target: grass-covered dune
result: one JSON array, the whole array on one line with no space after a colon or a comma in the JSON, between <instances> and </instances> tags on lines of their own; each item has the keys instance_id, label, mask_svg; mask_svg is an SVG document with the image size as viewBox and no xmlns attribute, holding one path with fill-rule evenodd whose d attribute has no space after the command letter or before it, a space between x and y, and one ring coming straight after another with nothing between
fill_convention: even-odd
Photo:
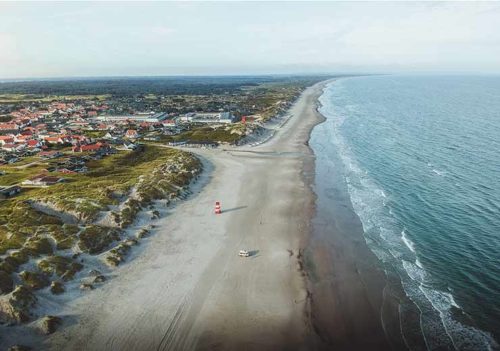
<instances>
[{"instance_id":1,"label":"grass-covered dune","mask_svg":"<svg viewBox=\"0 0 500 351\"><path fill-rule=\"evenodd\" d=\"M136 242L125 236L124 229L132 223L140 210L150 205L156 199L172 199L177 197L201 170L201 162L189 152L149 145L135 151L123 151L100 160L87 162L89 170L86 174L62 175L67 181L45 188L25 188L18 196L0 201L0 322L15 323L27 319L4 314L16 308L11 302L14 292L21 286L31 292L40 289L50 289L54 293L62 293L65 284L84 268L80 255L103 255L104 261L114 266L120 261L127 248ZM27 167L17 173L18 183L39 171L41 166L35 164L32 171ZM4 166L7 172L13 172L12 166ZM30 314L26 311L21 311L25 317Z\"/></svg>"}]
</instances>

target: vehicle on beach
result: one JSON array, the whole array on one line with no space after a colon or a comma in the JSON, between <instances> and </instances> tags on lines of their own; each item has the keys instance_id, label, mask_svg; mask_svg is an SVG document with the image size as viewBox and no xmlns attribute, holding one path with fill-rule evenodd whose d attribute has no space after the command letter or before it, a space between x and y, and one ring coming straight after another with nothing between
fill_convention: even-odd
<instances>
[{"instance_id":1,"label":"vehicle on beach","mask_svg":"<svg viewBox=\"0 0 500 351\"><path fill-rule=\"evenodd\" d=\"M249 251L245 250L240 250L238 255L241 257L249 257L250 255Z\"/></svg>"}]
</instances>

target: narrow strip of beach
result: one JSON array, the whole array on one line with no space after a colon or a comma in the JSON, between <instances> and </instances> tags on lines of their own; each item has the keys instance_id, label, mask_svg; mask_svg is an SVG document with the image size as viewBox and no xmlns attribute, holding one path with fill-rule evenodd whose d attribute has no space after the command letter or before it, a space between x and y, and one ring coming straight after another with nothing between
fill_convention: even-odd
<instances>
[{"instance_id":1,"label":"narrow strip of beach","mask_svg":"<svg viewBox=\"0 0 500 351\"><path fill-rule=\"evenodd\" d=\"M135 259L116 270L113 278L101 288L67 303L61 314L67 322L62 329L47 340L45 348L61 350L177 350L210 349L226 350L241 349L271 350L282 349L310 349L316 339L310 320L307 281L303 267L303 246L306 241L314 205L314 197L310 185L314 172L314 158L307 143L312 128L322 120L316 111L317 100L325 83L320 83L305 90L290 110L290 120L279 129L273 138L260 146L223 150L195 150L205 168L191 198L172 209L172 213L159 221L157 230ZM223 214L214 215L214 201L221 201ZM249 250L252 256L244 258L238 256L239 249Z\"/></svg>"}]
</instances>

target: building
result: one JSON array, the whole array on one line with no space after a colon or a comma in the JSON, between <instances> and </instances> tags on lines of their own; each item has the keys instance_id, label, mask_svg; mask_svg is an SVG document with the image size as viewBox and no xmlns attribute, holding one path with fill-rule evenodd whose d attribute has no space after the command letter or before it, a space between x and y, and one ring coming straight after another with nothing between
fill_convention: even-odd
<instances>
[{"instance_id":1,"label":"building","mask_svg":"<svg viewBox=\"0 0 500 351\"><path fill-rule=\"evenodd\" d=\"M126 138L131 139L136 139L139 137L139 133L136 130L130 129L126 131L125 136Z\"/></svg>"},{"instance_id":2,"label":"building","mask_svg":"<svg viewBox=\"0 0 500 351\"><path fill-rule=\"evenodd\" d=\"M106 144L97 142L99 143L91 144L85 144L83 145L77 144L72 147L72 151L75 153L76 152L94 152L102 150L108 150L109 148L110 147Z\"/></svg>"},{"instance_id":3,"label":"building","mask_svg":"<svg viewBox=\"0 0 500 351\"><path fill-rule=\"evenodd\" d=\"M109 122L130 121L136 123L146 122L153 123L158 123L163 121L168 118L168 114L165 112L161 112L159 113L140 113L132 115L119 115L115 116L107 115L98 116L93 120L104 122Z\"/></svg>"},{"instance_id":4,"label":"building","mask_svg":"<svg viewBox=\"0 0 500 351\"><path fill-rule=\"evenodd\" d=\"M10 143L8 144L4 144L2 147L3 150L13 152L17 152L27 147L23 144L18 144Z\"/></svg>"},{"instance_id":5,"label":"building","mask_svg":"<svg viewBox=\"0 0 500 351\"><path fill-rule=\"evenodd\" d=\"M18 124L14 123L0 123L0 132L18 132L21 128L22 127Z\"/></svg>"},{"instance_id":6,"label":"building","mask_svg":"<svg viewBox=\"0 0 500 351\"><path fill-rule=\"evenodd\" d=\"M177 127L177 123L175 119L167 119L163 121L162 124L165 127L169 127L173 128Z\"/></svg>"},{"instance_id":7,"label":"building","mask_svg":"<svg viewBox=\"0 0 500 351\"><path fill-rule=\"evenodd\" d=\"M201 123L205 123L210 124L210 123L219 124L223 124L234 123L235 119L231 112L208 112L204 113L189 113L185 115L178 118L181 122Z\"/></svg>"},{"instance_id":8,"label":"building","mask_svg":"<svg viewBox=\"0 0 500 351\"><path fill-rule=\"evenodd\" d=\"M15 141L13 136L5 135L0 135L0 145L9 144L13 144L14 142Z\"/></svg>"},{"instance_id":9,"label":"building","mask_svg":"<svg viewBox=\"0 0 500 351\"><path fill-rule=\"evenodd\" d=\"M47 159L52 159L57 158L63 156L63 153L62 153L58 151L42 151L38 153L38 155L39 157Z\"/></svg>"},{"instance_id":10,"label":"building","mask_svg":"<svg viewBox=\"0 0 500 351\"><path fill-rule=\"evenodd\" d=\"M28 180L23 181L22 184L26 185L39 186L48 186L56 184L64 181L64 179L62 178L57 177L53 176L49 176L45 174L40 174L38 175L33 177L28 179Z\"/></svg>"}]
</instances>

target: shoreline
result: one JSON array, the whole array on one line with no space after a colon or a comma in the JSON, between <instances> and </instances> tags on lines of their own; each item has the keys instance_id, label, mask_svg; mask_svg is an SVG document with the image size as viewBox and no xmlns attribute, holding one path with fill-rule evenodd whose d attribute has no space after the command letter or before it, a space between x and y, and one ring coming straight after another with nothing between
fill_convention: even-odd
<instances>
[{"instance_id":1,"label":"shoreline","mask_svg":"<svg viewBox=\"0 0 500 351\"><path fill-rule=\"evenodd\" d=\"M372 349L394 349L394 345L385 340L385 332L372 327L381 319L373 311L373 305L361 304L353 315L346 315L349 309L338 310L339 298L347 298L340 286L323 284L331 281L331 273L343 263L327 251L333 243L318 236L317 217L323 207L319 204L316 155L311 144L314 128L326 120L319 111L319 99L328 83L335 79L329 79L307 88L290 108L286 123L274 123L273 137L260 144L210 150L199 149L191 150L202 162L203 170L188 199L165 211L167 215L156 221L155 233L147 239L147 243L132 253L130 262L119 266L113 272L110 281L96 290L67 301L56 309L63 320L62 328L45 339L36 349L79 350L170 350L212 349L229 350L240 348L262 350L289 349L360 349L368 346ZM369 295L372 302L377 300L381 281L379 275L369 272L370 285L359 287L363 282L356 270L344 269L341 284ZM221 200L223 215L213 215L213 203ZM333 237L343 250L352 251L351 243L339 241L339 237ZM239 249L250 250L251 257L241 258L236 255ZM372 253L358 251L364 259ZM335 208L343 215L341 205ZM354 297L350 302L360 303Z\"/></svg>"},{"instance_id":2,"label":"shoreline","mask_svg":"<svg viewBox=\"0 0 500 351\"><path fill-rule=\"evenodd\" d=\"M317 153L316 155L314 182L315 202L315 212L311 222L311 231L306 253L309 269L309 288L312 294L311 305L312 324L323 344L318 349L363 350L394 350L407 349L406 341L401 333L399 309L401 300L406 300L403 290L399 291L397 284L388 285L391 278L365 242L361 221L353 209L345 183L340 160L331 159L332 155ZM322 150L327 138L321 139L321 127L311 133L310 143L314 153L314 146ZM328 120L317 110L324 123ZM416 346L423 340L414 340Z\"/></svg>"}]
</instances>

